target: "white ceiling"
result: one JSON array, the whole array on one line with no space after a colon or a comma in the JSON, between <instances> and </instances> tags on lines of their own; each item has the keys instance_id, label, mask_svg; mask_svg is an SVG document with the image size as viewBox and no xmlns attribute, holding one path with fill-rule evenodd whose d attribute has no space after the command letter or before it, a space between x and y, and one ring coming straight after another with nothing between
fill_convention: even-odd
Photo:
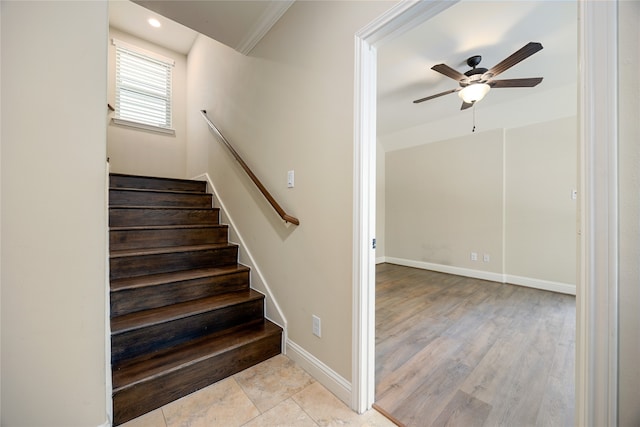
<instances>
[{"instance_id":1,"label":"white ceiling","mask_svg":"<svg viewBox=\"0 0 640 427\"><path fill-rule=\"evenodd\" d=\"M461 72L468 70L466 59L474 55L482 55L481 67L490 68L532 40L542 42L543 49L500 75L500 79L532 77L545 77L535 88L508 88L494 89L474 107L479 129L508 128L550 119L575 115L577 99L565 99L576 91L577 65L577 6L575 1L491 1L463 0L416 28L378 47L378 135L385 135L409 128L429 124L433 135L440 139L447 133L442 127L450 129L453 137L462 125L466 133L471 129L473 108L460 112L461 100L455 93L414 105L413 100L458 87L457 82L430 69L433 65L444 63Z\"/></svg>"},{"instance_id":2,"label":"white ceiling","mask_svg":"<svg viewBox=\"0 0 640 427\"><path fill-rule=\"evenodd\" d=\"M197 36L197 32L162 16L161 15L127 0L109 0L109 25L142 39L186 55L188 54ZM161 23L161 28L153 28L146 22L150 18L157 18Z\"/></svg>"},{"instance_id":3,"label":"white ceiling","mask_svg":"<svg viewBox=\"0 0 640 427\"><path fill-rule=\"evenodd\" d=\"M109 0L110 25L143 39L187 55L198 33L203 34L224 44L244 54L248 54L252 49L286 11L295 0L133 0ZM147 20L153 16L163 24L159 30L147 24Z\"/></svg>"},{"instance_id":4,"label":"white ceiling","mask_svg":"<svg viewBox=\"0 0 640 427\"><path fill-rule=\"evenodd\" d=\"M423 143L462 135L470 131L475 113L478 130L515 127L576 114L577 97L577 0L543 1L505 0L495 1L463 0L423 24L378 47L378 135L382 137L419 129ZM136 0L136 4L127 0L110 0L110 25L141 38L188 55L198 31L243 53L247 54L287 10L294 0L153 0ZM501 79L543 76L544 80L534 88L512 88L494 89L473 108L460 112L461 101L455 93L414 105L413 100L457 87L457 82L430 69L435 64L444 63L462 72L467 71L466 59L473 55L482 55L481 67L490 68L530 41L542 42L544 49L501 74ZM146 21L152 15L164 23L161 29L151 28ZM391 144L381 137L386 149L402 148L402 142Z\"/></svg>"}]
</instances>

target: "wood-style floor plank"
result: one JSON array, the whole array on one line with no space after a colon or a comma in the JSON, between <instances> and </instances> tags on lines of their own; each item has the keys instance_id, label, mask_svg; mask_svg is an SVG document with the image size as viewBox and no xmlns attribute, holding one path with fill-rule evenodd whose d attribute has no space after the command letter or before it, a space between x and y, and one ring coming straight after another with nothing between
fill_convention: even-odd
<instances>
[{"instance_id":1,"label":"wood-style floor plank","mask_svg":"<svg viewBox=\"0 0 640 427\"><path fill-rule=\"evenodd\" d=\"M475 398L460 390L458 390L454 396L432 425L434 427L453 427L451 426L479 427L483 426L488 415L491 410L491 406L484 402Z\"/></svg>"},{"instance_id":2,"label":"wood-style floor plank","mask_svg":"<svg viewBox=\"0 0 640 427\"><path fill-rule=\"evenodd\" d=\"M575 297L538 290L382 263L376 270L376 405L407 426L572 426L574 417Z\"/></svg>"}]
</instances>

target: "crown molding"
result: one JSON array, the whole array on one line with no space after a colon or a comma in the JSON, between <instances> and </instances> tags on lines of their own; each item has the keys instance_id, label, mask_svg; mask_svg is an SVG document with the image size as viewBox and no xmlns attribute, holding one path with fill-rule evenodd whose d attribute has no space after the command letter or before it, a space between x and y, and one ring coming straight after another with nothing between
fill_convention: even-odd
<instances>
[{"instance_id":1,"label":"crown molding","mask_svg":"<svg viewBox=\"0 0 640 427\"><path fill-rule=\"evenodd\" d=\"M234 49L247 56L257 44L275 24L284 14L294 2L296 0L284 0L280 1L270 2L268 6L254 26L250 29L245 37L238 44Z\"/></svg>"}]
</instances>

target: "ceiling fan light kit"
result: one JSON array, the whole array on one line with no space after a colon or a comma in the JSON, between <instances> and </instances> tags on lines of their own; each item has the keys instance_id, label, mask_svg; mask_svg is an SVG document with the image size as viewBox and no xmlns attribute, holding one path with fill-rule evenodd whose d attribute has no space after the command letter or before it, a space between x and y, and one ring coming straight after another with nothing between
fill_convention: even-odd
<instances>
[{"instance_id":1,"label":"ceiling fan light kit","mask_svg":"<svg viewBox=\"0 0 640 427\"><path fill-rule=\"evenodd\" d=\"M460 87L422 98L413 101L413 103L419 103L452 93L458 92L458 96L463 100L461 111L469 108L485 97L491 88L501 88L534 87L542 81L543 77L514 79L494 80L495 77L544 48L540 42L530 42L520 49L490 69L478 67L482 58L479 54L467 59L467 64L472 68L463 74L445 64L438 64L432 67L433 70L457 81Z\"/></svg>"},{"instance_id":2,"label":"ceiling fan light kit","mask_svg":"<svg viewBox=\"0 0 640 427\"><path fill-rule=\"evenodd\" d=\"M467 86L458 92L458 96L464 101L464 103L472 104L479 101L483 99L485 95L489 92L490 88L489 84L483 83L475 83Z\"/></svg>"}]
</instances>

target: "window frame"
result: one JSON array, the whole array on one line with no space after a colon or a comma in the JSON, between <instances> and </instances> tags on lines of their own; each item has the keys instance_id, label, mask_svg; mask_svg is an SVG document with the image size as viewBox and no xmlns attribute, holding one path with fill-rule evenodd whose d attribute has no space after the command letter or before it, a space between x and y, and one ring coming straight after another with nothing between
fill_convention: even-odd
<instances>
[{"instance_id":1,"label":"window frame","mask_svg":"<svg viewBox=\"0 0 640 427\"><path fill-rule=\"evenodd\" d=\"M138 47L123 41L113 38L112 43L115 47L114 80L115 78L115 115L112 119L112 122L117 125L166 134L175 135L175 130L173 127L173 67L176 65L174 60ZM134 119L121 117L121 106L119 101L119 92L121 89L118 70L119 64L119 50L140 58L151 64L155 63L167 68L168 72L167 80L168 92L167 97L158 97L165 99L168 104L168 113L167 111L168 126L155 125L134 120ZM144 91L139 92L144 94Z\"/></svg>"}]
</instances>

